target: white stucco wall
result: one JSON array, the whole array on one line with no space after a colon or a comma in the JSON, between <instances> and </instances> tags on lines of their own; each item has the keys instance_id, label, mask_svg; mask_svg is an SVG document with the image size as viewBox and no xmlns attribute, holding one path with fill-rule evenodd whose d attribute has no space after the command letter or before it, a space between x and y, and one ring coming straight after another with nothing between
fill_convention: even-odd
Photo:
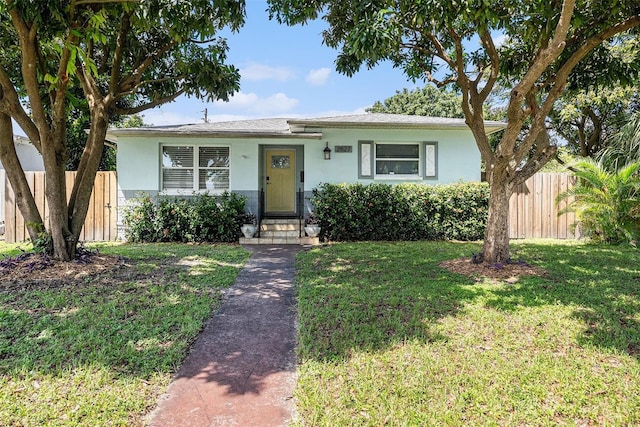
<instances>
[{"instance_id":1,"label":"white stucco wall","mask_svg":"<svg viewBox=\"0 0 640 427\"><path fill-rule=\"evenodd\" d=\"M460 130L396 130L328 129L323 131L323 139L312 139L286 138L281 139L267 138L239 139L227 138L161 137L120 137L118 141L117 161L118 181L121 190L129 192L133 191L156 192L160 190L160 144L226 145L230 146L230 190L243 191L254 191L259 189L259 178L260 145L295 145L304 146L305 191L309 191L324 182L338 183L347 182L381 182L380 180L358 179L358 140L372 140L376 142L416 142L433 141L437 142L437 179L419 180L413 182L428 184L445 184L460 181L480 181L480 155L470 131ZM336 153L335 145L352 145L352 153ZM330 160L323 160L323 151L327 141L332 151ZM385 180L390 183L399 182L394 180Z\"/></svg>"},{"instance_id":2,"label":"white stucco wall","mask_svg":"<svg viewBox=\"0 0 640 427\"><path fill-rule=\"evenodd\" d=\"M24 171L44 171L44 166L42 157L35 147L29 141L20 141L15 143L16 152L21 165ZM4 170L4 167L0 161L0 169Z\"/></svg>"}]
</instances>

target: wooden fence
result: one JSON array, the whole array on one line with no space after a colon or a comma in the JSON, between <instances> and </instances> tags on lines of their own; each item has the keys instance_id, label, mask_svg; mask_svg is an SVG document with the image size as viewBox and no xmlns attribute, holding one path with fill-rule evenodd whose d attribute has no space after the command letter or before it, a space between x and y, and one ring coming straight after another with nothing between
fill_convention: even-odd
<instances>
[{"instance_id":1,"label":"wooden fence","mask_svg":"<svg viewBox=\"0 0 640 427\"><path fill-rule=\"evenodd\" d=\"M571 239L575 237L571 230L571 225L575 220L575 216L572 212L558 216L558 211L566 206L567 201L556 205L556 196L575 184L575 177L566 173L538 173L517 188L510 200L510 239L533 238ZM117 181L115 172L98 172L86 220L80 237L80 241L102 241L115 240L117 236ZM12 189L7 180L5 180L5 242L17 242L26 240L28 237L22 216L16 206ZM36 202L46 224L49 218L44 192L45 172L26 172L27 178L35 195ZM76 172L66 172L68 196L71 190Z\"/></svg>"},{"instance_id":2,"label":"wooden fence","mask_svg":"<svg viewBox=\"0 0 640 427\"><path fill-rule=\"evenodd\" d=\"M510 238L514 239L529 238L541 238L570 239L576 237L571 230L571 226L575 221L575 213L568 213L558 216L558 211L567 206L567 200L557 204L556 199L557 195L571 187L575 184L575 177L568 173L537 173L516 189L510 200Z\"/></svg>"},{"instance_id":3,"label":"wooden fence","mask_svg":"<svg viewBox=\"0 0 640 427\"><path fill-rule=\"evenodd\" d=\"M115 172L98 172L96 178L86 219L80 237L80 241L102 241L115 240L117 236L117 181ZM29 238L22 215L17 207L13 191L9 182L5 179L5 241L9 243L20 242ZM45 196L45 172L26 172L25 174L39 210L45 224L49 224L49 211ZM76 172L66 172L67 197L70 196Z\"/></svg>"}]
</instances>

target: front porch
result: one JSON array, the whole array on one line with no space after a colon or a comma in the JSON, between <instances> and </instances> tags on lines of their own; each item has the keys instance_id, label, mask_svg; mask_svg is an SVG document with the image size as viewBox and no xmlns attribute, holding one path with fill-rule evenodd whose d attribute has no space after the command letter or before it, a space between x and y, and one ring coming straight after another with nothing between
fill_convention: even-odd
<instances>
[{"instance_id":1,"label":"front porch","mask_svg":"<svg viewBox=\"0 0 640 427\"><path fill-rule=\"evenodd\" d=\"M282 219L266 218L261 221L260 227L255 237L251 238L240 237L239 243L245 245L252 245L256 244L263 245L319 245L319 237L309 237L305 235L304 226L304 221L298 218Z\"/></svg>"}]
</instances>

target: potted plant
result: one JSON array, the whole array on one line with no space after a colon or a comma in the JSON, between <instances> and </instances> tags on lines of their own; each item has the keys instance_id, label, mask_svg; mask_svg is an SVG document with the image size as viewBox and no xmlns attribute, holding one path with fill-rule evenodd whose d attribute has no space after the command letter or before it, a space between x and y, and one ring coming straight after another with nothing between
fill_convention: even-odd
<instances>
[{"instance_id":1,"label":"potted plant","mask_svg":"<svg viewBox=\"0 0 640 427\"><path fill-rule=\"evenodd\" d=\"M305 219L305 227L304 227L306 234L310 237L317 237L321 231L320 220L316 217L314 213L308 213Z\"/></svg>"},{"instance_id":2,"label":"potted plant","mask_svg":"<svg viewBox=\"0 0 640 427\"><path fill-rule=\"evenodd\" d=\"M243 225L241 226L241 230L245 238L252 238L256 232L257 226L257 218L255 214L250 213L246 213L242 215L242 219Z\"/></svg>"}]
</instances>

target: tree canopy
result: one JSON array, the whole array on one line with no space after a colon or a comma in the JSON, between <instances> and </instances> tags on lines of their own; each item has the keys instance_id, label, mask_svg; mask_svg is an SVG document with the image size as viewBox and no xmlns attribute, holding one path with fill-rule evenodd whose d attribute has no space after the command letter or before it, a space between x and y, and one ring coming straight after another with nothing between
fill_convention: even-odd
<instances>
[{"instance_id":1,"label":"tree canopy","mask_svg":"<svg viewBox=\"0 0 640 427\"><path fill-rule=\"evenodd\" d=\"M638 84L640 77L640 39L637 35L626 34L604 44L584 64L578 66L578 70L568 84L568 88L559 99L550 114L550 128L566 140L571 151L577 155L595 158L598 152L605 148L614 133L634 116L640 109L638 102Z\"/></svg>"},{"instance_id":2,"label":"tree canopy","mask_svg":"<svg viewBox=\"0 0 640 427\"><path fill-rule=\"evenodd\" d=\"M432 85L425 85L427 86L410 91L405 88L401 91L396 91L396 94L386 99L382 102L376 101L373 106L367 109L368 112L380 113L401 114L455 118L463 118L464 116L461 105L462 101L462 96L454 93L443 88L436 88Z\"/></svg>"},{"instance_id":3,"label":"tree canopy","mask_svg":"<svg viewBox=\"0 0 640 427\"><path fill-rule=\"evenodd\" d=\"M600 52L603 42L636 29L640 24L640 4L635 0L604 0L597 2L529 0L460 0L456 1L372 0L269 0L271 16L287 24L299 24L320 17L329 24L323 35L326 44L339 50L335 68L347 75L353 75L364 66L370 68L383 61L390 61L412 78L428 80L440 86L454 84L462 95L462 110L485 163L491 191L489 212L483 250L485 261L494 262L509 260L508 203L514 188L536 172L555 155L556 151L547 129L547 119L554 105L569 83L579 83L595 72L605 72L588 66ZM510 89L506 110L506 128L498 144L492 145L484 131L484 108L498 80L508 82ZM503 35L508 43L499 43L493 38L497 34ZM526 133L519 137L525 127Z\"/></svg>"},{"instance_id":4,"label":"tree canopy","mask_svg":"<svg viewBox=\"0 0 640 427\"><path fill-rule=\"evenodd\" d=\"M4 165L32 239L45 228L12 147L12 118L17 122L43 157L47 177L46 188L53 251L56 258L67 259L73 256L87 211L89 198L102 153L109 120L115 115L132 115L173 100L182 94L210 100L227 99L239 86L239 74L236 68L226 63L227 43L216 34L226 26L237 31L244 23L244 1L193 0L188 2L168 0L124 1L120 0L66 0L43 2L20 0L5 0L0 3L0 156ZM88 137L78 164L78 172L68 200L64 175L68 154L65 139L68 113L81 102L86 102L90 115Z\"/></svg>"}]
</instances>

